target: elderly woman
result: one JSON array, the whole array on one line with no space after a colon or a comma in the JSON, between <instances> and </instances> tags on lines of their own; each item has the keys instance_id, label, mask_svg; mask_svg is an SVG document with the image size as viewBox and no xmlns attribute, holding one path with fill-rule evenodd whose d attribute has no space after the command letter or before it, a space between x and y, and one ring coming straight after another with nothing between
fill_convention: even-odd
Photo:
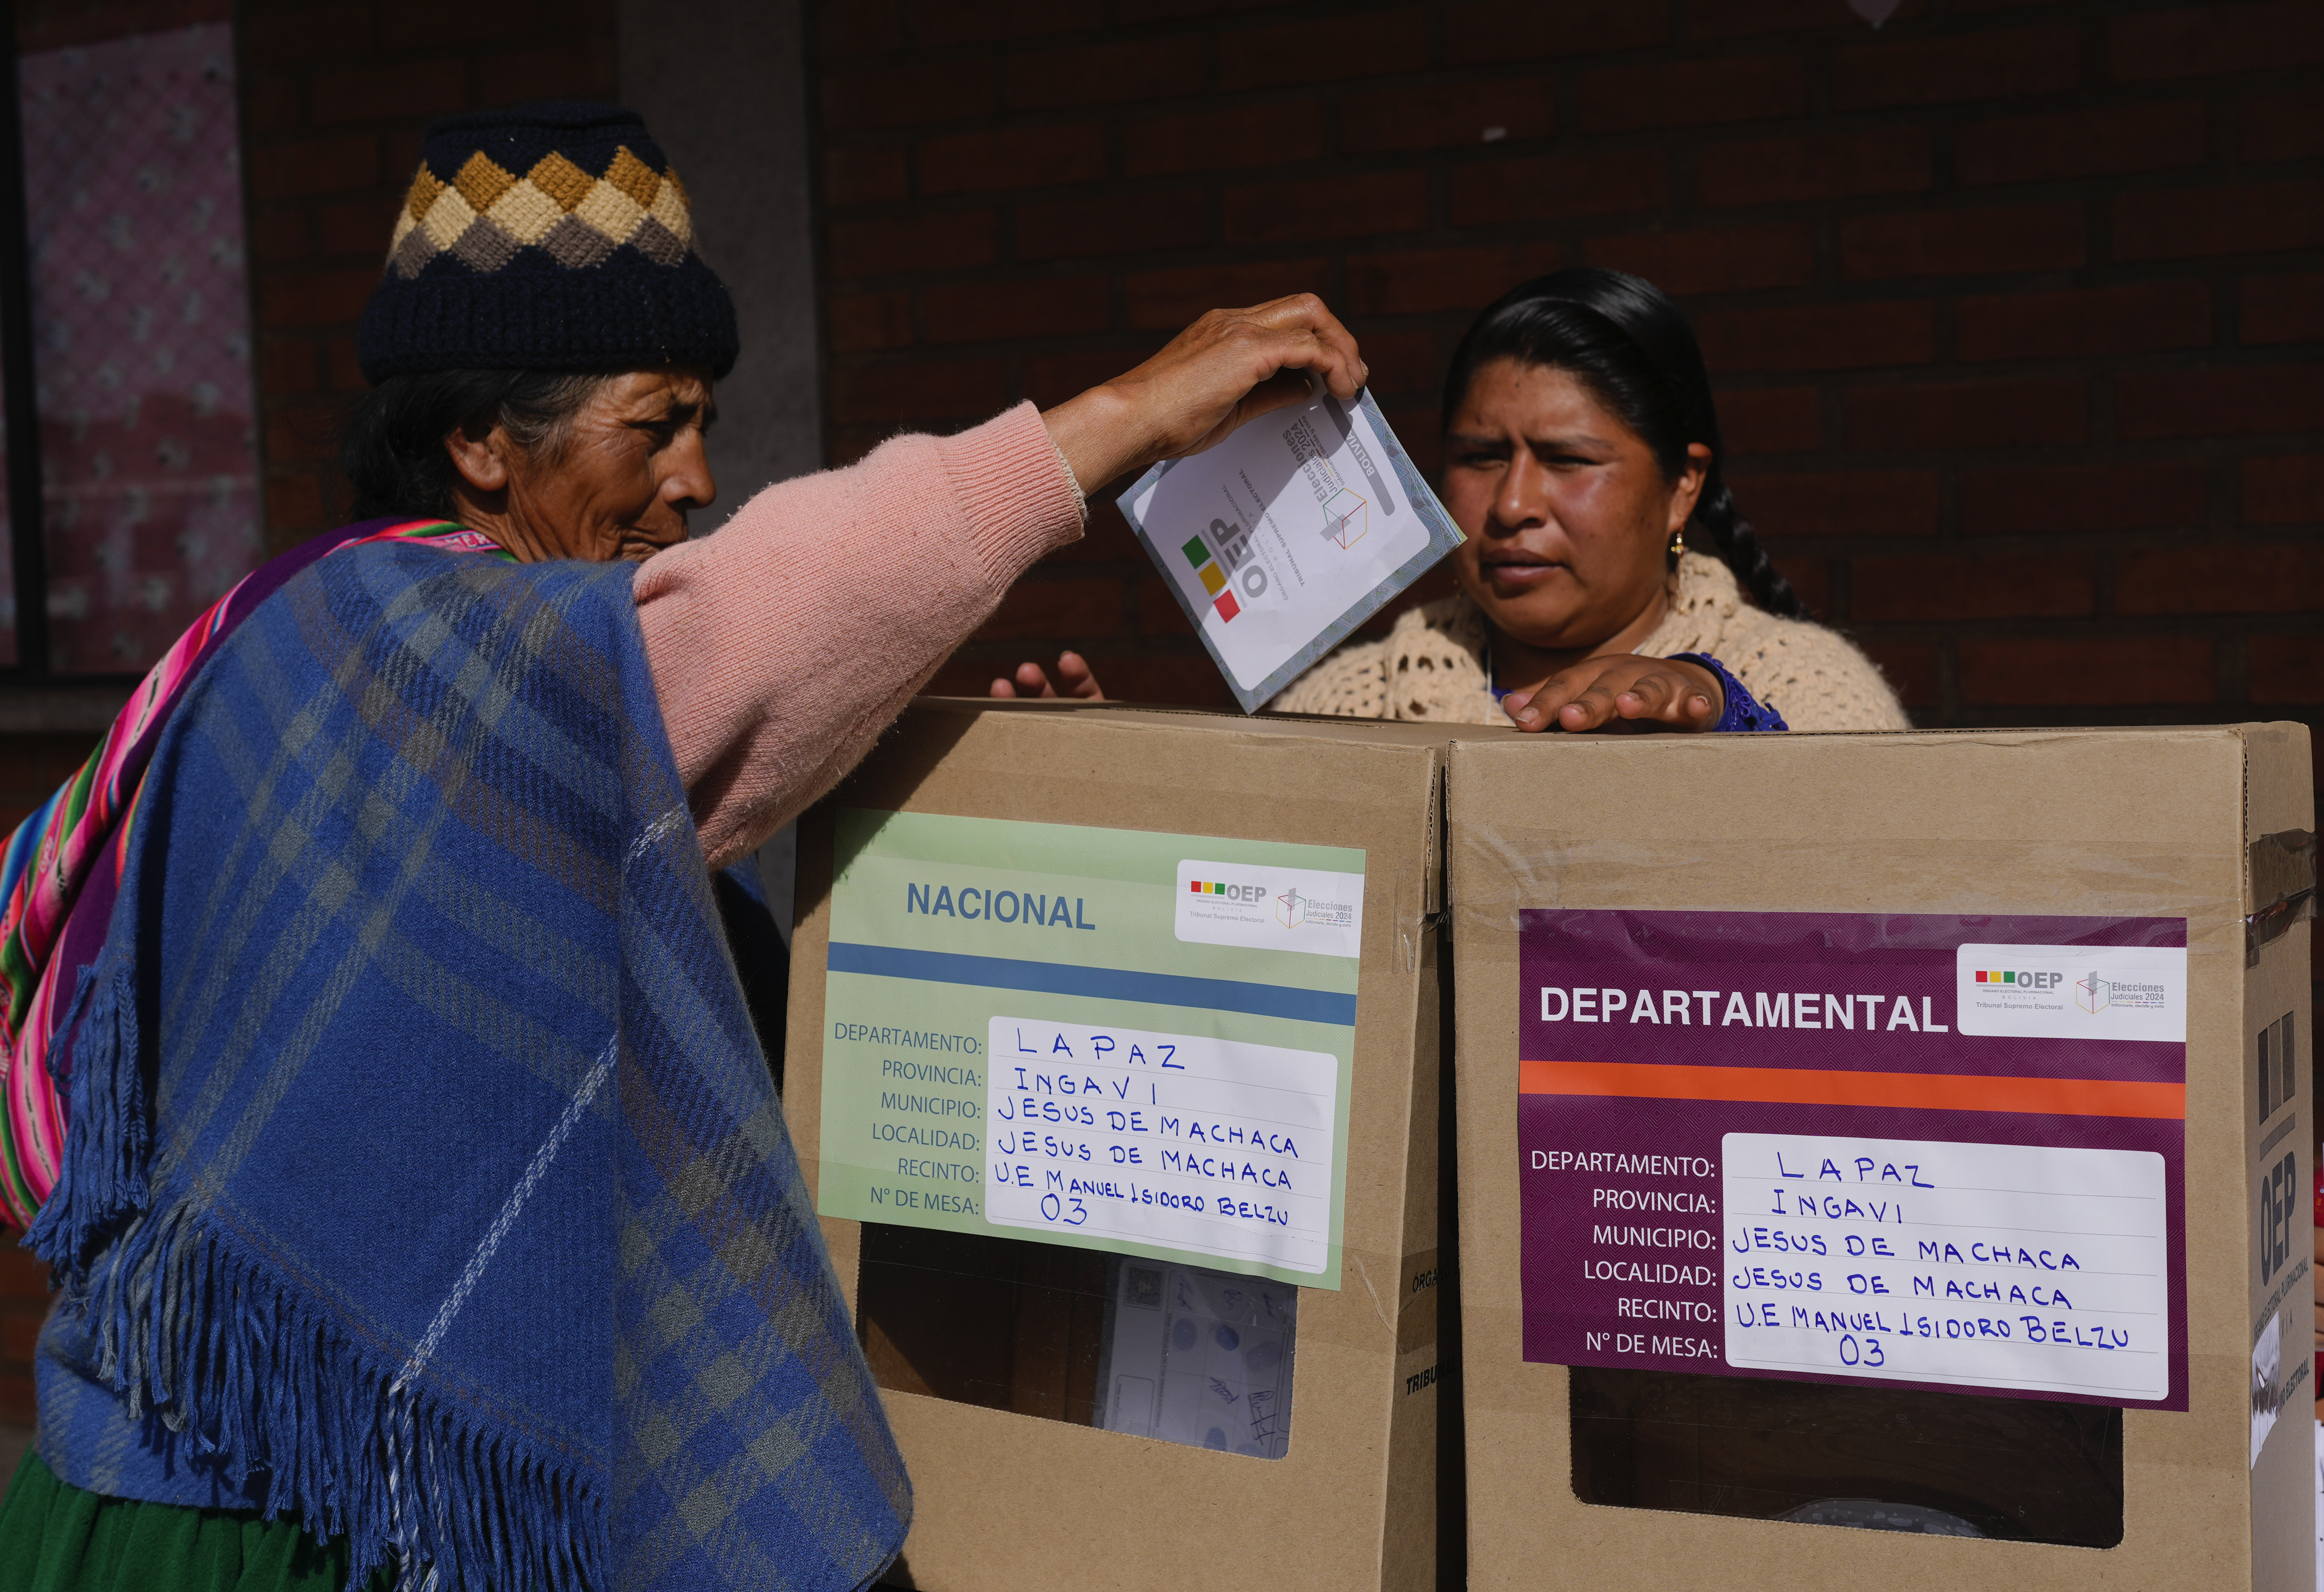
<instances>
[{"instance_id":1,"label":"elderly woman","mask_svg":"<svg viewBox=\"0 0 2324 1592\"><path fill-rule=\"evenodd\" d=\"M1524 283L1485 310L1457 347L1445 382L1443 503L1468 539L1451 557L1457 595L1404 613L1385 638L1344 643L1270 703L1273 711L1580 730L1625 724L1683 730L1767 727L1779 720L1803 731L1908 728L1903 709L1874 665L1840 634L1812 623L1740 514L1724 477L1720 428L1699 344L1678 307L1649 282L1618 272L1577 267ZM998 697L1055 690L1037 664L991 686ZM1086 663L1070 653L1060 660L1058 685L1078 696L1097 693Z\"/></svg>"},{"instance_id":2,"label":"elderly woman","mask_svg":"<svg viewBox=\"0 0 2324 1592\"><path fill-rule=\"evenodd\" d=\"M702 439L739 340L726 292L693 251L684 190L634 116L558 105L436 125L360 338L371 392L350 425L346 456L364 519L255 571L170 652L83 772L11 843L0 878L8 1082L6 1200L63 1288L39 1347L41 1435L0 1512L0 1586L58 1592L406 1585L453 1588L860 1587L878 1576L904 1537L910 1492L850 1327L713 909L709 879L829 788L1032 560L1081 533L1084 489L1204 444L1303 391L1308 372L1351 398L1367 375L1351 338L1312 298L1207 316L1145 365L1043 415L1024 404L955 438L898 437L853 467L769 488L706 541L687 541L688 515L715 498Z\"/></svg>"}]
</instances>

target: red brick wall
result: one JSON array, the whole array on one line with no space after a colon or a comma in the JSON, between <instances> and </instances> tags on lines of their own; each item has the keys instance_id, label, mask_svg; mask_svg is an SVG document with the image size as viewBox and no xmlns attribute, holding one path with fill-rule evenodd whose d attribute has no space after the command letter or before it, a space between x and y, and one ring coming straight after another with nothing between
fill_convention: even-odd
<instances>
[{"instance_id":1,"label":"red brick wall","mask_svg":"<svg viewBox=\"0 0 2324 1592\"><path fill-rule=\"evenodd\" d=\"M270 541L278 549L344 521L347 496L335 467L334 427L346 401L364 387L355 359L355 327L381 268L396 211L418 163L421 131L430 118L448 112L546 97L613 98L615 91L613 0L462 0L457 4L401 4L381 0L244 0L239 11L253 286Z\"/></svg>"},{"instance_id":2,"label":"red brick wall","mask_svg":"<svg viewBox=\"0 0 2324 1592\"><path fill-rule=\"evenodd\" d=\"M13 10L19 52L31 53L229 19L233 12L233 0L14 0Z\"/></svg>"},{"instance_id":3,"label":"red brick wall","mask_svg":"<svg viewBox=\"0 0 2324 1592\"><path fill-rule=\"evenodd\" d=\"M1472 312L1527 273L1584 262L1640 271L1679 296L1695 318L1720 390L1738 500L1805 596L1878 657L1924 726L2324 717L2324 371L2323 115L2324 10L2309 0L2191 6L2176 0L2044 5L1914 0L1877 32L1837 0L1519 0L1292 9L1212 1L829 0L814 7L832 452L850 458L899 426L955 427L1022 397L1052 403L1130 364L1200 310L1314 288L1357 330L1398 433L1433 467L1439 373ZM1222 703L1217 677L1117 518L1108 512L1087 541L1038 569L938 680L968 690L1020 655L1080 647L1120 694Z\"/></svg>"}]
</instances>

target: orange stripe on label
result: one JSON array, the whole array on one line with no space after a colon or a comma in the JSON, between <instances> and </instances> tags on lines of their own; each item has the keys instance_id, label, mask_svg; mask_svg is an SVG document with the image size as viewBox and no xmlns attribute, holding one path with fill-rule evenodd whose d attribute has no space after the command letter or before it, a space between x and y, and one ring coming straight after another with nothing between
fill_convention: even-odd
<instances>
[{"instance_id":1,"label":"orange stripe on label","mask_svg":"<svg viewBox=\"0 0 2324 1592\"><path fill-rule=\"evenodd\" d=\"M2047 1115L2185 1119L2185 1085L2112 1080L1545 1060L1520 1061L1520 1094L1920 1108Z\"/></svg>"}]
</instances>

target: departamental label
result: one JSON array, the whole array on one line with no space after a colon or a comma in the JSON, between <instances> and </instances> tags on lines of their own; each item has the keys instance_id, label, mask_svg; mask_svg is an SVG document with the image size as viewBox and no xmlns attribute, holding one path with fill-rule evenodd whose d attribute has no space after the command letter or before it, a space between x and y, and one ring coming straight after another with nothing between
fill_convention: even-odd
<instances>
[{"instance_id":1,"label":"departamental label","mask_svg":"<svg viewBox=\"0 0 2324 1592\"><path fill-rule=\"evenodd\" d=\"M1040 1231L1166 1245L1231 1260L1267 1262L1300 1272L1322 1273L1328 1263L1338 1064L1329 1053L1134 1029L1075 1024L1002 1015L990 1019L985 1125L988 1146L985 1215L990 1222Z\"/></svg>"},{"instance_id":2,"label":"departamental label","mask_svg":"<svg viewBox=\"0 0 2324 1592\"><path fill-rule=\"evenodd\" d=\"M2169 1395L2167 1210L2164 1159L2155 1152L1809 1134L1728 1133L1723 1139L1725 1358L1729 1366L2155 1401Z\"/></svg>"}]
</instances>

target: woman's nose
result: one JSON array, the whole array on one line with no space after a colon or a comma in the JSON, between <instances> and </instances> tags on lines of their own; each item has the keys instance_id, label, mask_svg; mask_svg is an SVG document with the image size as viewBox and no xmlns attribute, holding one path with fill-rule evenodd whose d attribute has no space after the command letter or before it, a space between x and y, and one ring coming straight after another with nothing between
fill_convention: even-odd
<instances>
[{"instance_id":1,"label":"woman's nose","mask_svg":"<svg viewBox=\"0 0 2324 1592\"><path fill-rule=\"evenodd\" d=\"M706 445L698 432L681 439L669 451L670 464L662 482L661 496L663 500L681 508L706 508L714 503L716 493L715 477L707 457Z\"/></svg>"},{"instance_id":2,"label":"woman's nose","mask_svg":"<svg viewBox=\"0 0 2324 1592\"><path fill-rule=\"evenodd\" d=\"M1502 527L1517 531L1541 523L1547 517L1548 507L1545 476L1525 451L1519 450L1514 455L1493 502L1493 520Z\"/></svg>"}]
</instances>

